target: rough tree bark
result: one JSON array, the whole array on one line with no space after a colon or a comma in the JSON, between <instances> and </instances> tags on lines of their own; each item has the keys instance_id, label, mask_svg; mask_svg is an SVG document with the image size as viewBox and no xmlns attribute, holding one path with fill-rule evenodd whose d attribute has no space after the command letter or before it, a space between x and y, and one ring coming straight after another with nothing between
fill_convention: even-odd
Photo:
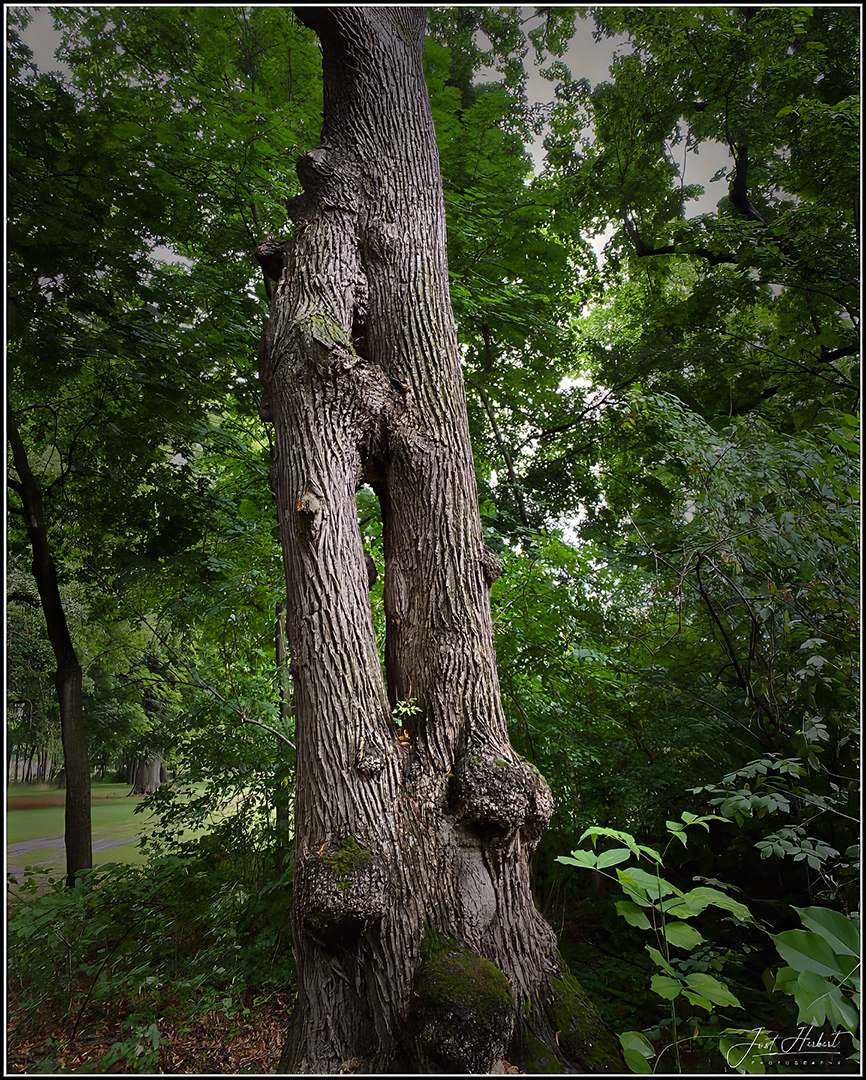
<instances>
[{"instance_id":1,"label":"rough tree bark","mask_svg":"<svg viewBox=\"0 0 866 1080\"><path fill-rule=\"evenodd\" d=\"M448 291L443 198L432 121L422 68L425 22L423 8L295 8L322 42L325 110L322 141L297 164L304 193L288 205L295 236L281 247L269 240L256 251L266 272L278 280L259 351L263 417L275 425L271 482L277 499L287 582L287 621L298 735L293 930L300 986L279 1071L296 1074L348 1071L487 1072L501 1058L538 1068L617 1069L612 1040L558 956L554 933L532 905L528 862L553 809L548 784L510 747L499 690L488 602L499 561L483 544L458 347ZM380 497L384 529L387 690L376 646L354 493L366 482Z\"/></svg>"},{"instance_id":2,"label":"rough tree bark","mask_svg":"<svg viewBox=\"0 0 866 1080\"><path fill-rule=\"evenodd\" d=\"M8 484L20 496L33 555L32 569L45 617L47 631L56 660L55 684L57 690L61 723L61 735L67 782L64 837L67 863L67 885L73 886L77 872L92 866L90 765L82 708L82 670L71 638L59 589L55 564L51 555L43 508L42 492L39 482L33 472L11 408L7 413L7 432L18 481L9 480Z\"/></svg>"}]
</instances>

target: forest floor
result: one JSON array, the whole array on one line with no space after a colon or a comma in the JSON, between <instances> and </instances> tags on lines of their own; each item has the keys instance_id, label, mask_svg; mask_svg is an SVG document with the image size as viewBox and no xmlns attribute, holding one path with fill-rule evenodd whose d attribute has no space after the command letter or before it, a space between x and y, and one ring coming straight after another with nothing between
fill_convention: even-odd
<instances>
[{"instance_id":1,"label":"forest floor","mask_svg":"<svg viewBox=\"0 0 866 1080\"><path fill-rule=\"evenodd\" d=\"M227 1074L265 1075L274 1073L281 1051L293 994L274 992L263 1002L255 1000L252 994L245 1006L231 1015L218 1009L187 1022L182 1014L163 1018L157 1024L158 1058L147 1071L168 1074L222 1075ZM7 1003L8 1017L6 1075L46 1072L107 1072L117 1074L140 1072L137 1049L138 1043L148 1050L153 1044L154 1034L151 1029L137 1038L124 1029L124 1017L116 1016L83 1028L72 1039L57 1030L56 1017L46 1016L43 1024L38 1018L19 1034L14 998L11 994ZM121 1044L126 1052L107 1068L99 1063L114 1044Z\"/></svg>"},{"instance_id":2,"label":"forest floor","mask_svg":"<svg viewBox=\"0 0 866 1080\"><path fill-rule=\"evenodd\" d=\"M146 1071L171 1075L275 1075L285 1036L286 1024L292 1003L293 993L273 993L264 1004L252 1001L242 1018L215 1011L196 1018L191 1024L185 1025L182 1017L162 1020L158 1023L160 1045L158 1060ZM14 1001L10 999L6 1075L44 1073L48 1065L54 1071L86 1073L95 1071L113 1074L140 1073L133 1040L124 1037L123 1022L119 1018L93 1025L73 1039L57 1038L55 1026L50 1037L45 1029L17 1039ZM124 1057L106 1068L100 1061L112 1045L123 1042L130 1049ZM494 1064L490 1074L517 1074L521 1071L504 1060Z\"/></svg>"}]
</instances>

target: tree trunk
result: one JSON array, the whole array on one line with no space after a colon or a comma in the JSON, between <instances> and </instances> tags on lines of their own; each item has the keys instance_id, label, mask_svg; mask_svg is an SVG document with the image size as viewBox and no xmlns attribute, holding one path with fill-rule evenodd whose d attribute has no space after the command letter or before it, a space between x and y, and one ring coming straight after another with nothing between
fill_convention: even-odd
<instances>
[{"instance_id":1,"label":"tree trunk","mask_svg":"<svg viewBox=\"0 0 866 1080\"><path fill-rule=\"evenodd\" d=\"M285 603L276 604L275 633L275 659L279 692L279 706L281 719L286 727L291 717L291 678L289 673L288 648L286 633L286 612ZM277 836L277 870L282 871L287 867L291 848L290 839L290 814L288 790L278 791L275 797L275 821Z\"/></svg>"},{"instance_id":2,"label":"tree trunk","mask_svg":"<svg viewBox=\"0 0 866 1080\"><path fill-rule=\"evenodd\" d=\"M158 789L163 781L164 772L161 760L158 756L140 755L137 760L133 788L129 795L137 796L150 795Z\"/></svg>"},{"instance_id":3,"label":"tree trunk","mask_svg":"<svg viewBox=\"0 0 866 1080\"><path fill-rule=\"evenodd\" d=\"M50 552L44 517L41 487L30 467L26 452L11 411L7 412L7 432L19 481L9 484L21 497L29 537L33 554L32 572L39 592L49 637L57 664L55 677L61 722L61 735L67 779L67 793L65 807L65 842L67 862L67 885L72 886L78 871L92 865L90 779L90 765L82 710L82 671L73 646L59 590L55 565Z\"/></svg>"},{"instance_id":4,"label":"tree trunk","mask_svg":"<svg viewBox=\"0 0 866 1080\"><path fill-rule=\"evenodd\" d=\"M434 133L422 68L424 9L295 8L322 41L325 109L322 142L297 164L304 193L288 205L298 229L284 248L284 264L260 347L263 416L276 426L271 482L277 498L287 581L287 622L298 736L293 933L300 988L280 1066L288 1074L353 1071L486 1072L503 1057L538 1070L620 1068L612 1039L558 957L554 932L533 907L528 863L554 806L547 783L510 746L499 690L488 599L499 561L483 544L459 355L448 290L444 210ZM387 691L376 646L354 492L366 481L380 497L384 533Z\"/></svg>"},{"instance_id":5,"label":"tree trunk","mask_svg":"<svg viewBox=\"0 0 866 1080\"><path fill-rule=\"evenodd\" d=\"M32 784L34 781L34 760L36 753L36 748L34 744L29 748L26 769L26 778L28 783Z\"/></svg>"}]
</instances>

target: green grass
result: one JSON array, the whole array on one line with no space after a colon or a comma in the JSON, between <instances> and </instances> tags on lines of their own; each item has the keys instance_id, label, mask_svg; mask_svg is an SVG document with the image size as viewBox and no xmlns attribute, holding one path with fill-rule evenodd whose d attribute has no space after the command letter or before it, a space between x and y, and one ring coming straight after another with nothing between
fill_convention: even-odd
<instances>
[{"instance_id":1,"label":"green grass","mask_svg":"<svg viewBox=\"0 0 866 1080\"><path fill-rule=\"evenodd\" d=\"M56 847L44 847L21 854L7 855L8 871L20 877L20 868L29 865L37 865L63 872L65 868L65 850L62 839L65 827L65 805L28 807L28 802L36 804L50 797L58 797L66 794L54 785L15 784L7 786L7 805L14 799L15 807L6 813L7 845L49 838L58 838ZM115 862L130 864L144 864L148 856L140 849L138 839L141 834L148 831L152 820L146 813L135 814L135 810L141 803L141 799L129 797L130 785L93 780L91 792L91 821L94 865ZM126 843L104 848L99 845L126 839ZM208 831L202 829L186 833L188 838Z\"/></svg>"},{"instance_id":2,"label":"green grass","mask_svg":"<svg viewBox=\"0 0 866 1080\"><path fill-rule=\"evenodd\" d=\"M62 791L53 786L20 784L7 787L7 800L14 800L16 806L6 814L7 845L48 838L60 837L57 846L37 849L18 855L7 855L8 868L36 865L55 868L62 872L65 865L65 850L63 844L65 805L27 807L28 802L36 803L49 797L63 795ZM115 862L142 864L147 859L138 846L138 835L147 830L148 816L133 813L142 800L129 797L129 785L94 782L92 788L91 814L94 865ZM104 848L99 845L127 839L127 843Z\"/></svg>"},{"instance_id":3,"label":"green grass","mask_svg":"<svg viewBox=\"0 0 866 1080\"><path fill-rule=\"evenodd\" d=\"M127 798L129 787L125 785L115 785L100 787L94 785L91 808L93 839L118 839L125 835L141 832L147 820L145 815L137 815L133 813L141 800L137 798ZM16 800L16 808L8 812L6 818L7 844L63 835L65 809L63 805L32 808L26 808L27 795L9 791L8 795ZM57 792L44 789L32 793L29 801L35 802Z\"/></svg>"}]
</instances>

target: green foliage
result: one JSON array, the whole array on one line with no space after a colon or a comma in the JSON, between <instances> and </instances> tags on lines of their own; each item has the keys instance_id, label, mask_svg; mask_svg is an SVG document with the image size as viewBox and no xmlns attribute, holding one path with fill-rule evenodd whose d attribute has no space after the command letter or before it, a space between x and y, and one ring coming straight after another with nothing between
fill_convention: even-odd
<instances>
[{"instance_id":1,"label":"green foliage","mask_svg":"<svg viewBox=\"0 0 866 1080\"><path fill-rule=\"evenodd\" d=\"M321 90L310 76L318 61L308 33L283 10L244 12L120 9L56 10L55 21L63 30L62 58L73 68L70 81L36 73L15 29L26 13L11 17L10 148L10 399L32 462L41 475L51 544L85 677L86 722L96 760L158 749L184 763L174 742L183 681L204 682L225 700L271 698L273 676L253 654L231 668L243 688L226 679L228 650L214 645L219 620L250 628L254 639L270 638L282 575L267 483L268 445L257 416L257 395L251 375L262 307L251 250L267 228L277 233L286 221L282 200L295 189L288 173L283 190L275 189L275 163L292 144L299 153L318 128ZM286 97L285 63L298 81L288 88L293 108L279 115L272 106ZM10 551L22 559L25 539L13 515ZM199 638L194 624L210 616L210 631Z\"/></svg>"},{"instance_id":2,"label":"green foliage","mask_svg":"<svg viewBox=\"0 0 866 1080\"><path fill-rule=\"evenodd\" d=\"M392 709L392 715L398 725L405 718L410 718L419 714L421 709L417 702L417 699L411 698L409 699L396 701Z\"/></svg>"},{"instance_id":3,"label":"green foliage","mask_svg":"<svg viewBox=\"0 0 866 1080\"><path fill-rule=\"evenodd\" d=\"M718 760L736 762L707 713L681 693L677 658L660 655L656 642L665 638L666 602L652 574L638 567L611 563L609 551L587 542L574 547L551 535L523 534L521 551L504 550L505 571L492 592L494 627L503 697L514 744L544 775L552 787L558 808L550 825L558 834L542 841L553 849L597 819L644 837L663 833L665 820L688 806L682 783L684 761L694 779L715 777Z\"/></svg>"},{"instance_id":4,"label":"green foliage","mask_svg":"<svg viewBox=\"0 0 866 1080\"><path fill-rule=\"evenodd\" d=\"M859 924L836 911L821 907L795 908L806 930L792 930L772 936L777 950L788 965L776 973L775 988L793 996L798 1006L798 1022L820 1027L827 1021L856 1035L859 1029L859 976L861 955Z\"/></svg>"},{"instance_id":5,"label":"green foliage","mask_svg":"<svg viewBox=\"0 0 866 1080\"><path fill-rule=\"evenodd\" d=\"M153 857L144 868L109 864L83 873L75 889L67 889L61 880L47 878L48 892L44 892L39 871L29 870L21 886L13 888L13 907L8 930L9 991L14 1000L19 1032L50 1008L59 1019L62 1032L69 1037L104 1016L116 1017L119 1002L128 1037L110 1047L99 1063L103 1070L119 1062L133 1066L134 1071L151 1071L161 1047L158 1022L169 1016L196 1017L219 1007L230 1018L248 988L282 987L293 979L294 969L285 927L289 907L285 883L271 877L267 885L251 892L244 888L240 865L225 859L217 869L212 858Z\"/></svg>"},{"instance_id":6,"label":"green foliage","mask_svg":"<svg viewBox=\"0 0 866 1080\"><path fill-rule=\"evenodd\" d=\"M576 850L569 856L559 856L557 861L604 874L623 888L626 898L617 902L617 912L629 925L651 933L655 943L644 946L656 969L651 978L651 988L658 997L669 1003L671 1040L657 1051L645 1034L637 1031L625 1032L619 1036L626 1064L635 1072L651 1072L650 1059L672 1048L678 1071L682 1071L680 1059L682 1018L677 1013L675 1003L679 998L711 1014L717 1009L742 1009L742 1005L727 983L709 973L708 968L721 972L725 964L725 956L707 945L707 938L690 922L709 909L727 912L739 923L755 922L748 908L719 889L701 886L685 891L661 876L663 855L620 831L594 827L585 831L581 839L592 838L593 851ZM683 813L681 822L667 822L671 844L674 838L686 846L686 830L698 825L708 832L708 823L719 818ZM594 849L599 836L624 845L596 854ZM636 865L618 866L632 856L649 860L653 868L649 873ZM615 866L615 876L608 871Z\"/></svg>"},{"instance_id":7,"label":"green foliage","mask_svg":"<svg viewBox=\"0 0 866 1080\"><path fill-rule=\"evenodd\" d=\"M617 912L629 925L651 933L655 943L644 946L656 969L650 980L652 991L670 1006L670 1041L656 1048L662 1027L650 1032L628 1031L619 1036L626 1063L633 1072L648 1073L660 1067L665 1050L673 1049L677 1072L683 1071L681 1056L682 1043L697 1040L698 1022L688 1019L687 1030L695 1029L695 1035L685 1041L678 1032L682 1024L674 1002L685 1000L711 1014L715 1011L744 1008L728 983L708 971L723 972L727 960L691 922L711 907L730 914L738 923L759 926L746 906L721 889L700 886L685 891L661 876L664 856L621 831L592 826L580 838L592 840L593 850L579 849L557 859L560 863L600 873L622 886L626 898L616 902ZM769 935L779 955L790 965L769 976L769 987L794 997L798 1009L797 1022L819 1027L827 1021L856 1035L858 1028L860 945L859 924L831 908L794 908L807 930L789 930ZM771 1029L733 1027L729 1026L711 1038L727 1063L747 1072L765 1072L763 1056L779 1053ZM683 813L681 822L667 821L668 834L686 846L686 830L697 825L709 832L709 823L720 818ZM650 861L653 869L648 873L638 866L619 866L633 856ZM595 846L599 837L621 845L596 853Z\"/></svg>"}]
</instances>

